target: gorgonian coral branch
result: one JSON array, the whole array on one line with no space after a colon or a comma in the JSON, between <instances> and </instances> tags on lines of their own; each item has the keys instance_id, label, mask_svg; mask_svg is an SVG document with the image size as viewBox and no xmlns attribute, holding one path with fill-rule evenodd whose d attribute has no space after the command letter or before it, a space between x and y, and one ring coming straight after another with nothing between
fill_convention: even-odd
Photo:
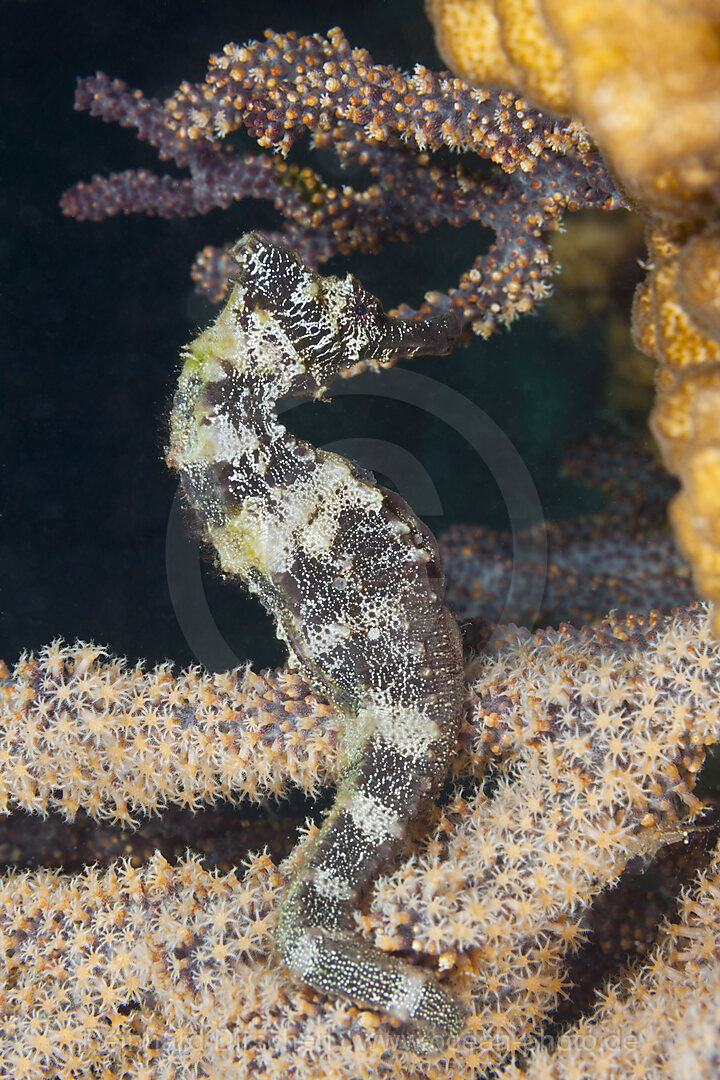
<instances>
[{"instance_id":1,"label":"gorgonian coral branch","mask_svg":"<svg viewBox=\"0 0 720 1080\"><path fill-rule=\"evenodd\" d=\"M523 610L502 609L515 579L518 598L532 595L533 584L544 580L544 594L534 622L539 625L556 625L567 620L578 626L604 619L609 610L622 613L657 608L664 611L691 603L696 597L687 567L666 524L666 504L676 486L656 462L625 440L589 433L565 452L563 471L608 496L607 508L570 519L544 523L547 546L536 544L534 528L513 535L481 525L454 524L440 536L439 543L447 584L447 598L458 618L477 619L481 636L497 623L501 611L504 619L522 622ZM521 539L527 554L521 561L513 558L514 546Z\"/></svg>"},{"instance_id":2,"label":"gorgonian coral branch","mask_svg":"<svg viewBox=\"0 0 720 1080\"><path fill-rule=\"evenodd\" d=\"M592 1070L593 1080L613 1080L634 1075L641 1076L693 1077L697 1080L714 1080L717 1074L720 1039L720 848L716 848L711 862L686 891L676 918L666 920L659 942L644 966L636 965L623 982L607 986L593 1015L577 1023L558 1038L556 1049L541 1047L531 1056L524 1068L510 1067L504 1075L506 1080L571 1080Z\"/></svg>"},{"instance_id":3,"label":"gorgonian coral branch","mask_svg":"<svg viewBox=\"0 0 720 1080\"><path fill-rule=\"evenodd\" d=\"M682 830L699 806L692 790L707 744L718 741L718 648L709 631L707 609L699 606L667 617L631 617L586 631L510 632L491 654L479 658L467 675L467 719L456 768L466 784L436 816L433 830L414 855L377 884L369 912L357 917L357 928L383 950L404 950L446 972L471 1011L467 1033L435 1061L392 1047L387 1022L294 984L270 954L273 913L282 887L303 857L303 845L280 869L265 855L253 857L244 876L208 874L193 857L173 867L158 856L139 870L123 863L71 877L48 871L9 874L0 885L0 1047L0 1077L70 1077L102 1067L109 1080L128 1075L209 1075L211 1070L312 1080L363 1075L439 1080L450 1072L499 1067L508 1054L526 1045L555 1006L567 978L568 958L583 936L582 917L593 897L615 879L632 856L651 851ZM10 803L42 810L50 804L100 809L78 768L121 808L148 782L143 739L159 740L147 809L160 797L181 802L204 790L211 767L199 762L195 732L217 727L212 768L221 776L236 775L238 756L245 756L248 788L276 790L291 781L312 785L311 773L297 770L298 747L309 737L331 774L337 768L331 713L322 737L321 703L285 677L209 676L194 670L176 680L166 666L149 671L102 659L99 650L54 647L23 659L4 681L2 744ZM686 953L664 954L663 964L677 965L718 921L713 868L678 920L688 926ZM661 970L653 965L619 991L614 1009L642 1010L644 988ZM493 794L467 787L491 759L497 771Z\"/></svg>"},{"instance_id":4,"label":"gorgonian coral branch","mask_svg":"<svg viewBox=\"0 0 720 1080\"><path fill-rule=\"evenodd\" d=\"M589 207L616 209L624 203L581 125L544 116L510 93L473 89L458 79L416 68L412 75L374 62L364 50L352 50L338 29L323 38L267 33L267 42L228 47L212 59L205 83L184 83L163 104L101 74L79 81L75 107L134 128L167 159L190 170L189 180L154 176L146 170L132 170L78 184L62 197L64 213L92 221L121 212L189 216L248 197L270 200L284 218L283 228L268 238L290 243L312 267L339 253L377 250L389 240L404 240L443 221L458 226L477 220L495 231L496 240L447 295L433 291L419 310L424 317L454 308L476 332L487 335L546 297L554 268L543 232L556 227L565 211ZM315 171L285 162L281 156L242 154L224 140L241 126L263 146L286 152L296 139L310 132L315 146L332 149L343 161L366 165L373 180L364 190L327 185ZM224 297L230 260L223 250L205 248L192 271L199 288L216 300ZM469 150L499 166L498 173L428 153L446 148Z\"/></svg>"}]
</instances>

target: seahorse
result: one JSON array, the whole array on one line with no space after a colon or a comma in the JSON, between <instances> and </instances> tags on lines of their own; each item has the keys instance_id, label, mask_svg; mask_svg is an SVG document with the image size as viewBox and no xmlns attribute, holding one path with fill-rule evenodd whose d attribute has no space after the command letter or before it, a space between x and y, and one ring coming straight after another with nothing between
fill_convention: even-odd
<instances>
[{"instance_id":1,"label":"seahorse","mask_svg":"<svg viewBox=\"0 0 720 1080\"><path fill-rule=\"evenodd\" d=\"M452 1041L463 1027L463 1009L430 972L371 946L356 933L353 915L380 868L398 852L409 825L439 790L455 746L462 701L462 648L457 624L443 599L443 579L436 540L404 500L356 464L295 438L278 420L276 405L287 394L322 398L337 375L365 362L380 368L400 356L447 353L460 333L460 321L454 313L418 322L390 317L355 277L323 277L306 267L292 250L250 232L232 249L231 295L216 321L182 352L183 365L171 415L168 462L175 470L226 575L239 577L273 615L278 636L287 644L290 660L316 692L327 696L341 713L343 769L334 802L279 908L275 933L276 951L292 974L317 991L347 997L361 1007L385 1012L416 1049L438 1049Z\"/></svg>"}]
</instances>

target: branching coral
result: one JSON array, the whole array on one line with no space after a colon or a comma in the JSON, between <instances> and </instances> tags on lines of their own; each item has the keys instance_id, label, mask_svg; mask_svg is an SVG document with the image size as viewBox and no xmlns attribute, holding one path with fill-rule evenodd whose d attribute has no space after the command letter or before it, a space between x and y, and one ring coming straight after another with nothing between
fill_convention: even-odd
<instances>
[{"instance_id":1,"label":"branching coral","mask_svg":"<svg viewBox=\"0 0 720 1080\"><path fill-rule=\"evenodd\" d=\"M514 588L520 598L531 594L533 581L545 581L544 594L534 620L540 625L555 625L566 620L580 626L600 620L612 609L617 613L658 608L666 610L689 603L695 598L687 565L678 553L665 522L665 506L674 489L673 482L656 462L639 452L626 441L597 434L585 434L580 443L567 451L563 471L604 492L610 502L605 510L562 521L549 521L545 526L547 545L535 543L532 527L524 536L495 531L482 525L454 525L439 538L450 603L459 617L480 620L489 628L497 623L514 576L522 583ZM514 542L520 540L528 552L537 551L535 558L526 556L519 565L513 560ZM524 612L505 609L504 617L521 622Z\"/></svg>"},{"instance_id":2,"label":"branching coral","mask_svg":"<svg viewBox=\"0 0 720 1080\"><path fill-rule=\"evenodd\" d=\"M428 11L436 26L440 51L453 68L472 82L520 88L540 107L579 116L603 151L624 188L648 221L649 273L634 302L633 327L637 345L658 361L657 402L650 422L669 468L682 481L682 490L673 503L672 518L679 539L693 567L697 585L711 600L720 601L720 336L717 302L720 260L718 224L720 89L720 47L716 7L713 3L645 0L631 4L588 0L429 0ZM715 629L720 635L720 612L715 617Z\"/></svg>"},{"instance_id":3,"label":"branching coral","mask_svg":"<svg viewBox=\"0 0 720 1080\"><path fill-rule=\"evenodd\" d=\"M654 614L611 619L593 630L505 631L468 669L467 720L455 769L457 786L435 815L430 835L380 880L356 927L377 947L432 967L469 1008L468 1032L439 1058L420 1059L399 1042L387 1019L313 993L292 981L272 956L269 932L278 900L304 849L278 868L267 855L252 857L245 876L210 874L192 855L175 867L157 856L139 869L126 863L72 877L42 870L8 874L0 892L0 940L4 954L0 1076L33 1077L320 1076L442 1077L494 1069L518 1076L510 1054L529 1053L570 983L571 956L585 937L588 906L638 855L649 859L663 843L684 835L701 808L692 790L708 744L718 741L718 654L704 607L664 617ZM65 211L87 217L140 210L168 215L198 213L248 194L272 199L285 218L285 237L317 264L338 251L365 250L438 221L480 220L496 229L496 243L448 296L430 294L425 311L455 309L481 334L508 322L545 294L552 269L542 232L579 205L617 206L622 203L580 124L550 121L507 92L474 91L446 76L381 68L335 33L327 39L273 35L266 45L229 46L199 86L184 85L163 106L101 76L80 85L77 105L130 125L191 174L189 181L132 172L78 186L64 200ZM297 785L310 792L337 779L337 717L299 678L286 672L173 675L167 665L148 672L108 658L94 646L55 647L23 658L4 684L2 752L5 809L57 810L126 822L170 804L193 806L242 793L255 801ZM717 1028L709 1003L717 980L719 903L715 860L646 966L610 987L598 1017L582 1022L555 1056L528 1058L530 1075L629 1074L664 1068L670 1052L655 1019L665 1008L676 1024L678 1070L712 1056L698 1041ZM658 309L659 272L638 303L638 326L648 343L662 330L672 344L679 300L714 334L712 291L713 237L703 246L680 212L677 235L658 224L656 272L671 269L667 298ZM535 38L542 10L531 2L513 5L507 28L490 40L501 82L526 88L554 110L574 102L563 43ZM365 192L330 188L314 173L269 156L239 155L225 139L242 124L265 146L286 146L307 129L318 146L334 146L344 160L369 165L374 181ZM427 150L471 147L505 170L495 176L429 158ZM650 205L670 173L648 151L629 190ZM215 296L224 278L222 253L205 252L195 276ZM683 469L699 379L675 410ZM611 1041L634 1024L642 1024L641 1049L627 1036L616 1054ZM534 55L551 77L535 78ZM664 995L674 982L683 988L676 1000ZM693 198L708 188L701 169ZM671 363L667 385L680 385ZM683 173L674 194L694 178ZM611 151L619 173L622 147Z\"/></svg>"},{"instance_id":4,"label":"branching coral","mask_svg":"<svg viewBox=\"0 0 720 1080\"><path fill-rule=\"evenodd\" d=\"M478 220L495 231L496 240L448 294L430 293L420 311L427 316L453 307L476 332L486 335L526 311L547 294L554 267L543 232L557 227L564 212L585 207L612 209L624 205L581 124L548 120L513 95L473 89L456 79L417 67L412 74L375 63L364 49L352 49L337 28L325 38L267 33L268 41L229 46L212 58L204 84L183 83L163 104L101 74L79 81L75 107L134 128L166 158L191 171L187 181L135 170L78 184L63 195L62 211L75 217L96 220L119 212L190 216L249 196L272 200L285 219L284 229L270 238L291 244L312 267L340 252L377 251L389 239L405 239L444 220L455 226ZM286 150L308 132L315 147L331 149L344 164L367 165L374 181L363 190L330 187L309 167L299 169L276 156L236 153L226 137L243 126L263 146ZM230 263L227 254L206 247L192 272L201 289L217 300L223 297ZM497 173L431 155L430 151L467 149L499 166Z\"/></svg>"},{"instance_id":5,"label":"branching coral","mask_svg":"<svg viewBox=\"0 0 720 1080\"><path fill-rule=\"evenodd\" d=\"M511 632L491 654L479 657L468 672L468 721L455 771L467 782L493 760L495 791L456 791L420 848L380 882L358 928L382 947L435 963L471 1007L468 1032L443 1057L428 1062L395 1045L383 1020L295 985L271 957L269 932L277 893L302 851L278 869L267 856L254 856L245 877L211 875L193 858L173 868L159 856L138 871L126 863L72 877L46 871L10 874L3 880L0 919L3 954L2 1076L67 1077L101 1067L105 1076L223 1075L231 1066L240 1075L442 1077L451 1069L487 1068L527 1043L539 1023L551 1013L564 986L569 955L583 937L581 918L592 897L616 878L631 856L656 850L700 808L692 790L707 744L718 740L718 654L702 606L673 616L610 622L593 631ZM333 779L335 726L329 707L309 696L295 676L171 674L166 666L149 671L102 659L98 649L56 647L23 658L5 681L2 744L10 768L6 796L11 807L85 806L93 815L127 817L129 810L177 799L186 803L234 788L242 760L245 789L256 798L294 782L313 791L321 764ZM148 775L148 746L165 766ZM311 768L303 761L306 744L318 757ZM98 800L89 779L104 793ZM216 731L208 754L207 734Z\"/></svg>"},{"instance_id":6,"label":"branching coral","mask_svg":"<svg viewBox=\"0 0 720 1080\"><path fill-rule=\"evenodd\" d=\"M90 644L76 647L70 667L66 650L55 644L44 652L41 666L29 658L22 658L4 692L6 701L2 754L2 801L4 810L19 808L42 814L52 810L71 818L81 807L98 819L131 822L138 813L152 813L168 802L192 807L224 797L258 799L283 793L289 781L312 793L331 780L339 727L329 706L310 697L307 685L298 675L287 672L206 674L194 667L176 678L167 664L147 672L115 660L98 662L106 652ZM278 772L274 763L279 752L287 761L286 771Z\"/></svg>"},{"instance_id":7,"label":"branching coral","mask_svg":"<svg viewBox=\"0 0 720 1080\"><path fill-rule=\"evenodd\" d=\"M690 1076L705 1080L717 1077L720 1060L720 848L707 868L687 891L676 919L668 920L657 946L643 970L630 971L625 986L609 988L594 1015L561 1035L554 1053L545 1047L534 1054L524 1069L508 1068L506 1080L563 1080L588 1074L588 1061L592 1061L592 1076L601 1079L620 1076L669 1077L681 1080Z\"/></svg>"},{"instance_id":8,"label":"branching coral","mask_svg":"<svg viewBox=\"0 0 720 1080\"><path fill-rule=\"evenodd\" d=\"M541 232L556 226L564 209L623 205L579 123L551 120L508 92L490 92L419 68L411 75L374 63L364 50L352 50L338 30L326 38L269 34L268 42L233 46L213 58L205 83L182 85L163 105L101 75L80 82L76 106L135 127L163 156L191 169L190 181L132 171L78 185L62 199L65 213L96 219L120 211L189 215L250 195L272 199L287 220L283 234L314 265L339 251L369 250L445 219L455 225L478 219L496 230L496 242L448 295L431 292L421 310L424 315L454 307L474 330L486 335L544 298L553 265ZM720 598L720 475L718 360L717 124L720 111L720 53L712 8L702 3L599 3L595 0L431 0L428 6L443 57L471 82L515 87L546 110L580 117L636 205L649 220L650 273L636 300L633 322L637 344L659 361L657 404L651 422L669 467L683 482L672 509L676 532L693 567L698 586L709 598ZM285 150L308 130L316 146L333 148L343 161L368 165L375 181L364 191L329 188L316 173L261 155L238 155L222 140L243 125L264 146ZM203 290L222 297L228 261L223 253L206 248L193 271ZM504 172L493 178L427 155L440 147L470 149L499 165Z\"/></svg>"}]
</instances>

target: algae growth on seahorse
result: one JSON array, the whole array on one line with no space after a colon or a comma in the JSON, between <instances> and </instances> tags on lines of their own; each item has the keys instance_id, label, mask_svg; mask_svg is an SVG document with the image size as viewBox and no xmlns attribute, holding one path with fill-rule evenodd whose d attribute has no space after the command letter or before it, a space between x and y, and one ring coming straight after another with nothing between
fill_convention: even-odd
<instances>
[{"instance_id":1,"label":"algae growth on seahorse","mask_svg":"<svg viewBox=\"0 0 720 1080\"><path fill-rule=\"evenodd\" d=\"M352 462L295 438L278 420L276 403L288 394L321 398L337 375L365 361L381 366L399 356L446 353L460 334L459 320L452 314L422 321L391 318L354 277L323 277L308 269L289 248L272 244L258 234L248 234L234 247L230 298L214 324L187 347L171 417L170 465L179 472L183 487L225 574L238 576L269 610L296 666L316 692L327 696L339 709L343 727L343 773L333 805L279 908L275 937L278 954L295 976L318 991L345 996L362 1007L383 1011L405 1026L419 1048L441 1047L456 1037L464 1022L461 1008L429 971L374 948L355 932L354 913L381 867L397 853L409 826L439 789L455 747L463 694L461 641L456 622L444 602L442 573L435 538L399 495L376 484L372 475Z\"/></svg>"}]
</instances>

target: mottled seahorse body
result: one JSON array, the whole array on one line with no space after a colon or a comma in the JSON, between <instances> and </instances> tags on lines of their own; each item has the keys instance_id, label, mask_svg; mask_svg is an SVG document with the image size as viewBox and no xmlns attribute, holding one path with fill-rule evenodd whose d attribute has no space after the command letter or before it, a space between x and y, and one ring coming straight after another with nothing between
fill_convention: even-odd
<instances>
[{"instance_id":1,"label":"mottled seahorse body","mask_svg":"<svg viewBox=\"0 0 720 1080\"><path fill-rule=\"evenodd\" d=\"M354 277L324 278L307 269L291 250L249 233L235 248L231 296L215 323L187 347L172 413L169 463L180 473L186 496L195 509L226 573L239 576L269 609L295 663L312 687L335 702L343 719L343 773L335 801L303 865L291 882L278 914L275 945L291 972L315 989L344 996L406 1022L419 1047L441 1046L453 1039L462 1026L462 1011L431 974L370 946L354 932L353 912L381 866L397 852L410 822L439 788L455 745L462 698L462 654L458 628L442 597L442 575L435 538L398 495L381 487L357 465L295 438L279 423L275 404L285 395L321 396L338 374L367 359L381 365L400 355L447 352L460 330L454 314L418 323L391 318Z\"/></svg>"}]
</instances>

